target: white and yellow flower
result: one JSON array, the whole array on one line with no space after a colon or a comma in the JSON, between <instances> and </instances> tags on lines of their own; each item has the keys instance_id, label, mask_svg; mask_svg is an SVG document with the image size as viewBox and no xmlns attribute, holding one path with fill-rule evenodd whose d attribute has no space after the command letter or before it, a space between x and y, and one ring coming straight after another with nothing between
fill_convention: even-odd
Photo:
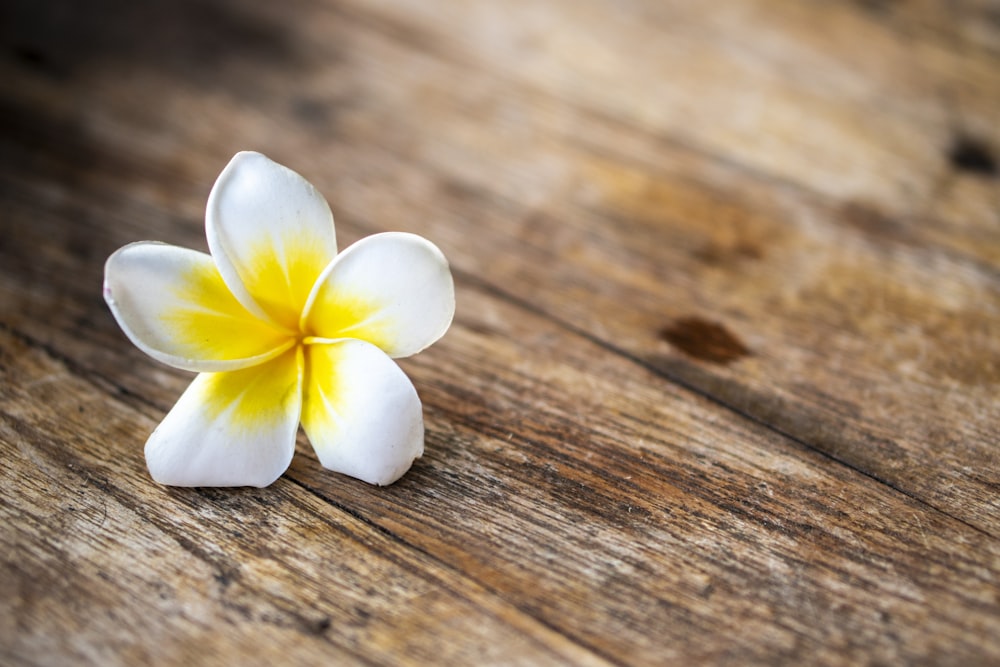
<instances>
[{"instance_id":1,"label":"white and yellow flower","mask_svg":"<svg viewBox=\"0 0 1000 667\"><path fill-rule=\"evenodd\" d=\"M417 235L387 232L365 238L338 255L332 214L324 198L303 177L257 153L238 153L220 175L208 200L206 224L210 254L154 242L138 242L121 248L106 261L104 296L119 324L132 342L152 357L171 366L200 373L146 442L145 453L151 476L160 483L181 486L267 486L290 466L300 421L323 466L374 484L390 484L403 475L423 452L422 406L413 385L392 359L415 354L440 338L451 324L455 308L454 286L446 259L437 247Z\"/></svg>"}]
</instances>

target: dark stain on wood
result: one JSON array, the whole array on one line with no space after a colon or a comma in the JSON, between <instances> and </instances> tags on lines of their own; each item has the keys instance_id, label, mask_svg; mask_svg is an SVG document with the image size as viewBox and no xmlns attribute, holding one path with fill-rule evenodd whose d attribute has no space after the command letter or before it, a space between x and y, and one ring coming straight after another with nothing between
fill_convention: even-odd
<instances>
[{"instance_id":1,"label":"dark stain on wood","mask_svg":"<svg viewBox=\"0 0 1000 667\"><path fill-rule=\"evenodd\" d=\"M301 96L292 100L291 105L291 110L295 117L304 122L315 125L319 125L326 124L329 120L329 107L321 100L306 96Z\"/></svg>"},{"instance_id":2,"label":"dark stain on wood","mask_svg":"<svg viewBox=\"0 0 1000 667\"><path fill-rule=\"evenodd\" d=\"M35 47L28 45L23 44L13 47L13 55L17 61L28 68L40 70L46 70L50 68L51 64L49 59L43 51Z\"/></svg>"},{"instance_id":3,"label":"dark stain on wood","mask_svg":"<svg viewBox=\"0 0 1000 667\"><path fill-rule=\"evenodd\" d=\"M763 258L764 252L760 245L749 241L737 241L736 243L728 244L713 242L707 244L695 252L695 257L710 265L721 265L740 260L758 260Z\"/></svg>"},{"instance_id":4,"label":"dark stain on wood","mask_svg":"<svg viewBox=\"0 0 1000 667\"><path fill-rule=\"evenodd\" d=\"M697 317L687 317L676 320L661 331L662 338L686 354L700 360L720 364L727 364L750 354L749 348L722 325Z\"/></svg>"},{"instance_id":5,"label":"dark stain on wood","mask_svg":"<svg viewBox=\"0 0 1000 667\"><path fill-rule=\"evenodd\" d=\"M230 585L241 578L240 572L237 567L223 567L213 576L215 580L221 587L224 590L230 587Z\"/></svg>"},{"instance_id":6,"label":"dark stain on wood","mask_svg":"<svg viewBox=\"0 0 1000 667\"><path fill-rule=\"evenodd\" d=\"M858 5L864 10L872 14L881 16L888 14L894 1L895 0L859 0Z\"/></svg>"},{"instance_id":7,"label":"dark stain on wood","mask_svg":"<svg viewBox=\"0 0 1000 667\"><path fill-rule=\"evenodd\" d=\"M957 170L985 176L993 176L997 174L997 162L990 147L980 139L965 135L961 135L956 138L949 151L948 157L953 167Z\"/></svg>"},{"instance_id":8,"label":"dark stain on wood","mask_svg":"<svg viewBox=\"0 0 1000 667\"><path fill-rule=\"evenodd\" d=\"M332 620L328 615L312 622L309 627L309 630L312 634L321 635L327 631L332 626Z\"/></svg>"},{"instance_id":9,"label":"dark stain on wood","mask_svg":"<svg viewBox=\"0 0 1000 667\"><path fill-rule=\"evenodd\" d=\"M846 224L867 234L878 237L889 237L898 238L905 235L905 227L898 221L884 214L872 206L863 202L849 201L839 207L837 212L839 220Z\"/></svg>"}]
</instances>

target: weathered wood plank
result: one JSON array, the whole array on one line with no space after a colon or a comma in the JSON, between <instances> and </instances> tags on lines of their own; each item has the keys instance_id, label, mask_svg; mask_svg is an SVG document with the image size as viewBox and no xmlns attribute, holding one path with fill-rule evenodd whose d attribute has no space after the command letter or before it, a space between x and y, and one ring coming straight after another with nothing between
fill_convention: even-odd
<instances>
[{"instance_id":1,"label":"weathered wood plank","mask_svg":"<svg viewBox=\"0 0 1000 667\"><path fill-rule=\"evenodd\" d=\"M357 663L388 664L536 662L603 663L473 581L461 577L385 530L376 530L359 511L345 512L289 479L264 490L183 490L157 487L146 476L137 437L156 423L75 374L36 345L5 330L0 333L0 448L3 452L2 573L0 577L0 654L6 664L232 664L312 663L321 658Z\"/></svg>"},{"instance_id":2,"label":"weathered wood plank","mask_svg":"<svg viewBox=\"0 0 1000 667\"><path fill-rule=\"evenodd\" d=\"M996 192L978 191L975 198L994 204L986 210L960 206L961 180L951 178L953 150L963 142L974 142L990 156L1000 145L997 110L1000 106L1000 24L996 20L997 3L955 3L946 9L952 19L941 21L942 7L925 5L897 12L866 6L879 3L828 3L813 5L737 0L714 3L711 12L677 3L598 2L506 3L501 7L479 2L448 3L448 12L433 3L408 2L350 3L354 17L394 38L405 32L420 52L479 69L492 78L489 86L466 85L461 77L452 97L463 98L466 89L494 88L497 78L513 80L519 86L561 99L578 111L591 110L642 129L648 136L668 136L752 171L795 183L837 199L860 201L898 217L928 215L967 225L971 218L985 224L997 221ZM963 166L976 169L975 159Z\"/></svg>"},{"instance_id":3,"label":"weathered wood plank","mask_svg":"<svg viewBox=\"0 0 1000 667\"><path fill-rule=\"evenodd\" d=\"M473 582L589 649L614 660L653 662L659 657L733 659L766 662L778 656L828 662L874 654L890 661L955 655L984 660L999 649L983 641L999 622L996 541L806 451L647 374L632 364L460 279L460 322L440 346L407 364L428 404L429 454L391 495L320 472L312 456L302 451L289 476L332 507L363 519L358 531L394 534L402 547L433 558L450 576ZM126 344L106 315L81 323L81 316L101 309L97 296L88 296L100 266L84 267L85 280L71 273L82 237L99 249L123 232L98 222L50 248L35 270L49 281L20 283L16 272L4 275L3 300L29 315L14 321L46 332L48 346L69 351L78 371L111 393L106 368L117 359L131 369L113 377L129 391L114 410L129 415L129 431L82 444L91 471L109 484L124 475L132 505L161 507L160 494L187 498L170 520L224 552L227 524L219 518L221 535L201 536L198 511L227 512L235 502L229 492L193 494L160 490L145 479L138 444L187 383L187 375L162 369ZM37 214L24 243L41 242L63 218ZM58 449L59 417L44 412L42 450ZM455 639L457 652L476 651L476 637ZM274 510L252 507L243 511L263 522ZM31 408L40 397L29 386L19 398ZM178 643L189 632L181 625L164 636ZM88 394L76 379L66 401ZM344 611L321 606L332 619L344 619ZM405 647L387 642L385 653L394 656ZM227 562L244 563L242 550ZM220 600L200 600L214 610ZM20 549L39 548L25 539ZM56 405L57 415L75 414ZM27 385L18 378L3 386ZM180 239L192 232L176 227Z\"/></svg>"},{"instance_id":4,"label":"weathered wood plank","mask_svg":"<svg viewBox=\"0 0 1000 667\"><path fill-rule=\"evenodd\" d=\"M777 174L741 157L738 169L705 163L680 146L650 140L650 123L627 119L645 131L601 127L548 102L537 115L534 96L494 85L450 93L463 68L447 48L500 48L487 38L488 24L468 21L485 32L479 36L423 25L439 43L440 88L414 73L428 64L392 69L392 99L416 99L429 108L390 145L376 181L402 182L408 199L382 215L400 220L408 210L433 221L442 206L455 216L441 223L438 234L453 233L452 255L471 273L487 265L495 282L516 291L527 281L537 305L727 404L996 534L1000 406L995 399L1000 377L1000 308L996 269L1000 246L995 217L1000 207L995 179L976 174L952 176L968 200L958 219L938 220L873 193L846 193L820 186L823 179ZM865 129L862 138L846 146L856 160L870 160L874 150L906 160L906 169L922 173L916 191L930 190L940 171L939 152L919 159L874 136L863 122L835 117L824 122ZM672 330L682 323L696 323L696 337L718 329L719 322L738 329L741 348L754 354L728 367L711 364ZM860 100L852 113L884 113L915 137L941 136L933 123ZM991 78L972 85L984 124L999 105L1000 86ZM613 95L608 98L674 108L650 80L647 95ZM423 181L394 168L400 152L432 170ZM612 74L649 76L645 67L626 73L624 63L590 85L612 87ZM490 50L478 62L511 62ZM457 222L481 220L473 237ZM393 44L378 51L381 63L393 58ZM539 89L547 86L530 79L536 67L518 68ZM829 131L817 133L825 140L844 143ZM674 132L685 137L689 127L675 122ZM958 67L945 69L944 79L957 77ZM813 31L827 29L823 21L813 21ZM817 135L801 127L797 137ZM894 163L884 173L901 173ZM623 28L621 39L636 39ZM619 149L624 134L629 151Z\"/></svg>"},{"instance_id":5,"label":"weathered wood plank","mask_svg":"<svg viewBox=\"0 0 1000 667\"><path fill-rule=\"evenodd\" d=\"M356 647L352 634L328 638L355 617L355 605L384 606L388 624L399 623L391 612L428 585L407 575L383 591L349 555L372 567L373 553L432 569L442 586L468 589L472 582L579 644L610 659L652 664L663 659L809 660L826 664L874 656L887 661L954 659L979 661L1000 655L1000 646L984 638L1000 636L1000 546L997 541L783 440L633 368L631 364L500 301L463 289L464 316L439 350L407 363L429 408L430 451L401 485L379 490L320 471L313 456L301 451L288 476L315 495L304 501L281 482L273 492L205 492L161 489L146 481L138 445L154 421L142 416L100 393L10 335L4 341L5 388L5 423L15 425L2 439L14 462L11 483L44 483L69 474L73 490L89 485L100 494L84 496L81 518L97 512L87 502L113 507L95 529L58 531L75 511L61 493L29 491L13 495L36 509L50 503L62 510L30 521L18 510L11 525L44 527L14 536L10 563L31 562L34 552L60 545L64 560L32 576L46 580L81 558L83 575L134 568L126 557L153 553L143 590L162 577L167 590L191 589L189 570L157 576L179 548L204 554L196 577L206 594L193 603L209 625L220 616L228 622L218 642L224 656L236 640L249 652L256 641L288 641L228 625L234 614L226 585L212 584L212 576L261 582L240 591L237 604L251 607L244 623L296 624L281 615L317 617L326 641ZM462 625L448 641L458 658L476 656L502 634L491 625L476 635ZM73 575L74 594L112 612L115 624L134 601L137 583L119 583L130 597L105 600ZM409 632L363 644L365 656L426 655ZM118 544L122 559L101 568L90 542ZM170 386L146 390L152 400L168 406L186 381L175 377ZM179 621L160 634L168 650L196 632ZM53 633L74 636L56 617L35 626L42 641ZM420 613L452 619L452 598ZM169 596L139 618L167 612L178 602ZM101 644L97 630L78 636L85 648ZM109 432L89 426L95 406ZM316 572L313 561L338 563L337 570ZM482 612L458 611L480 627ZM422 628L436 646L442 630ZM68 428L88 433L65 442ZM539 658L527 648L512 654ZM351 533L361 544L344 546ZM130 625L126 637L144 631ZM13 582L28 575L15 569Z\"/></svg>"},{"instance_id":6,"label":"weathered wood plank","mask_svg":"<svg viewBox=\"0 0 1000 667\"><path fill-rule=\"evenodd\" d=\"M710 12L680 3L447 3L302 2L278 6L187 2L52 12L24 3L17 21L0 21L0 202L0 446L7 461L0 547L0 651L8 662L167 663L337 659L349 662L691 662L994 662L1000 659L1000 509L997 453L1000 373L1000 201L995 176L1000 70L990 3L953 2L944 21L936 4L722 2ZM304 444L288 475L268 491L162 490L145 477L140 443L187 383L188 375L158 366L126 343L100 301L101 264L115 247L144 237L204 248L201 217L208 188L226 158L243 147L260 149L303 172L332 200L342 243L388 227L424 233L443 247L458 271L459 320L441 345L405 364L426 402L429 453L399 485L379 490L324 473Z\"/></svg>"}]
</instances>

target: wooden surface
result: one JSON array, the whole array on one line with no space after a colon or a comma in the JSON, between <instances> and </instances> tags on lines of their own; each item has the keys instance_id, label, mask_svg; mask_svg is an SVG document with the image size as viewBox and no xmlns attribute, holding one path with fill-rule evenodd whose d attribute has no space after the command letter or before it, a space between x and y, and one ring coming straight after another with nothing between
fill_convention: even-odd
<instances>
[{"instance_id":1,"label":"wooden surface","mask_svg":"<svg viewBox=\"0 0 1000 667\"><path fill-rule=\"evenodd\" d=\"M1000 3L985 0L876 2L382 2L17 2L0 8L0 577L0 662L13 665L450 664L998 664L1000 652ZM204 249L203 210L210 185L233 152L256 149L306 175L331 201L342 246L377 230L413 230L437 242L452 262L458 289L457 321L439 345L403 363L425 403L427 453L398 484L380 489L321 470L303 436L289 473L267 490L196 490L159 487L145 473L142 443L191 379L143 356L120 332L100 298L103 260L120 245L145 238Z\"/></svg>"}]
</instances>

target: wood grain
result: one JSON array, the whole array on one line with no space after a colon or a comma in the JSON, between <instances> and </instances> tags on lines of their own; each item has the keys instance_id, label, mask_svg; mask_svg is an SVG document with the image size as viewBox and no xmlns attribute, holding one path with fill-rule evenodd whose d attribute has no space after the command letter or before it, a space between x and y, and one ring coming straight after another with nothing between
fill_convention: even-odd
<instances>
[{"instance_id":1,"label":"wood grain","mask_svg":"<svg viewBox=\"0 0 1000 667\"><path fill-rule=\"evenodd\" d=\"M0 661L12 664L212 664L332 661L353 664L886 664L988 664L1000 661L1000 204L995 151L1000 150L1000 6L987 2L820 3L718 2L709 10L683 2L291 2L277 6L222 1L131 4L103 0L95 5L11 3L0 16L0 443L4 458L0 542ZM457 322L441 343L403 364L424 400L428 452L398 484L381 490L322 471L303 436L289 473L264 490L170 489L148 480L141 443L191 379L130 347L99 296L103 261L117 247L144 237L204 249L202 212L211 182L234 151L259 149L306 175L332 202L341 246L385 228L413 231L435 240L452 262L458 287Z\"/></svg>"}]
</instances>

